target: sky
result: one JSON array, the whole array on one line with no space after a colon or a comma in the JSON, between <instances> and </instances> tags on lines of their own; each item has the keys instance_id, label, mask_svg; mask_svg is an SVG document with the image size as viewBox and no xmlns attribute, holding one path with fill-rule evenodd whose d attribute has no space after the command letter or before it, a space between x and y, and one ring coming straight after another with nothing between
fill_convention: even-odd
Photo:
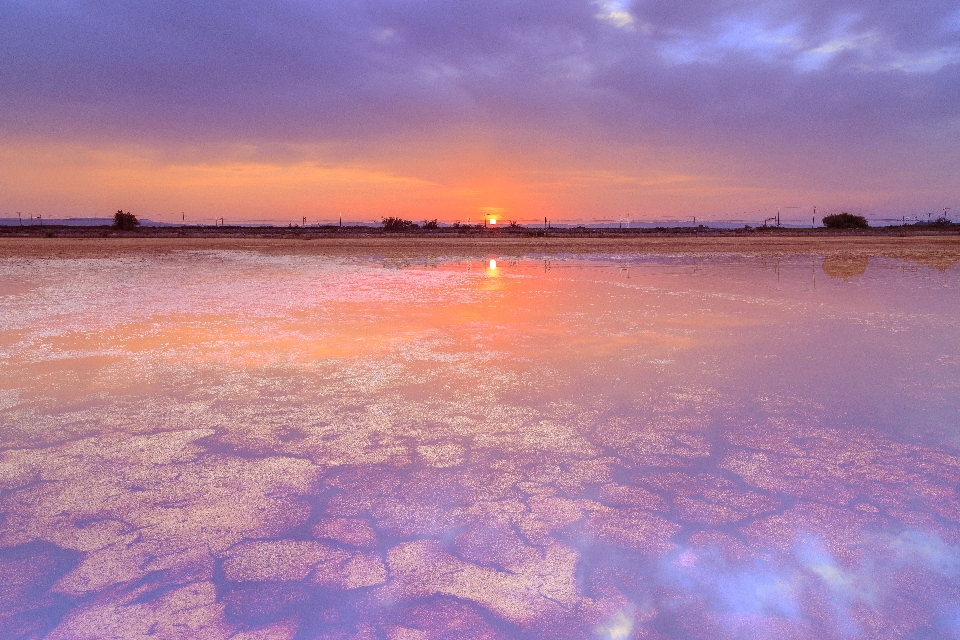
<instances>
[{"instance_id":1,"label":"sky","mask_svg":"<svg viewBox=\"0 0 960 640\"><path fill-rule=\"evenodd\" d=\"M275 221L376 220L384 216L475 222L491 215L523 223L552 221L761 219L781 209L786 220L849 210L872 218L925 216L951 206L948 216L960 217L960 0L795 0L791 1L713 0L376 0L247 2L42 0L0 0L0 215L109 216L119 208L159 221Z\"/></svg>"}]
</instances>

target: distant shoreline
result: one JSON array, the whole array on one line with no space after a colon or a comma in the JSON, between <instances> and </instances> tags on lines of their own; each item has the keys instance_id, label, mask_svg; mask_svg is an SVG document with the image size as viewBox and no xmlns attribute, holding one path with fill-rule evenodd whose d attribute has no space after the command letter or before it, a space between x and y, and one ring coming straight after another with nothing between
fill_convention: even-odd
<instances>
[{"instance_id":1,"label":"distant shoreline","mask_svg":"<svg viewBox=\"0 0 960 640\"><path fill-rule=\"evenodd\" d=\"M688 232L623 230L552 230L545 236L509 230L457 232L447 231L387 233L375 228L363 233L322 232L309 228L274 228L268 233L261 229L221 227L149 228L124 233L107 227L65 227L28 228L30 233L19 232L18 228L0 227L0 259L20 258L33 259L102 258L136 255L163 255L181 251L230 250L286 255L401 258L462 259L494 257L527 257L614 254L734 254L772 256L806 254L855 257L887 256L927 264L944 269L960 261L960 233L954 230L887 228L852 231L776 229L762 231L692 230Z\"/></svg>"},{"instance_id":2,"label":"distant shoreline","mask_svg":"<svg viewBox=\"0 0 960 640\"><path fill-rule=\"evenodd\" d=\"M457 227L445 226L430 230L386 231L380 226L336 225L298 226L188 225L141 226L131 231L121 231L109 225L86 225L38 224L34 221L27 225L0 224L0 237L41 237L52 233L60 237L94 238L102 237L179 238L217 238L232 237L255 238L350 238L354 237L425 238L500 238L547 237L578 238L609 237L626 238L645 237L808 236L941 236L960 235L960 224L941 225L931 224L919 224L880 226L863 229L831 229L824 227L745 226L740 228L711 227L707 225L663 227L625 228L579 226L575 227L509 226L485 227L477 225Z\"/></svg>"}]
</instances>

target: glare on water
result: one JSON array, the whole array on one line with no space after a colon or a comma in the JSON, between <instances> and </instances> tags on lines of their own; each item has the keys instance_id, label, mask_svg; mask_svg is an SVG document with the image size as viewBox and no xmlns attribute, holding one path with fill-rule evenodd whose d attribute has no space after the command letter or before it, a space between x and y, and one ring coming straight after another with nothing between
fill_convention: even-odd
<instances>
[{"instance_id":1,"label":"glare on water","mask_svg":"<svg viewBox=\"0 0 960 640\"><path fill-rule=\"evenodd\" d=\"M211 250L163 257L0 261L0 622L1 637L479 638L957 637L960 628L960 271L880 258L767 257L699 255L486 258L390 263L374 258L324 258Z\"/></svg>"}]
</instances>

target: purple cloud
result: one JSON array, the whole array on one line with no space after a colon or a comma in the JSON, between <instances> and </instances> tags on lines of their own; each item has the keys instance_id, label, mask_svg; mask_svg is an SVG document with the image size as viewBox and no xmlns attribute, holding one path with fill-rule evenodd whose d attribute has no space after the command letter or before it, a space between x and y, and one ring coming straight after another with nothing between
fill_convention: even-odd
<instances>
[{"instance_id":1,"label":"purple cloud","mask_svg":"<svg viewBox=\"0 0 960 640\"><path fill-rule=\"evenodd\" d=\"M640 0L492 0L487 2L432 0L303 1L194 3L180 0L118 2L89 0L67 4L10 0L0 6L0 134L61 140L134 143L167 150L189 145L247 144L260 148L323 144L355 149L389 139L410 141L456 135L463 130L485 132L502 140L548 137L568 150L605 142L613 153L641 144L733 155L744 165L771 166L802 155L808 168L825 163L824 177L871 156L888 155L887 170L899 171L905 159L916 159L916 175L926 175L925 157L940 157L944 177L960 160L954 141L960 110L960 3L950 0L892 3L875 0L747 2ZM861 175L877 173L861 166Z\"/></svg>"},{"instance_id":2,"label":"purple cloud","mask_svg":"<svg viewBox=\"0 0 960 640\"><path fill-rule=\"evenodd\" d=\"M810 133L852 126L863 134L888 135L906 123L937 126L957 117L960 86L960 9L955 2L925 2L893 7L883 2L780 3L658 2L403 2L385 0L369 2L305 3L80 2L69 5L12 1L0 9L2 56L0 107L6 127L79 135L89 131L117 135L193 135L234 138L323 138L480 121L535 125L567 118L636 131L702 128L724 132L797 126Z\"/></svg>"}]
</instances>

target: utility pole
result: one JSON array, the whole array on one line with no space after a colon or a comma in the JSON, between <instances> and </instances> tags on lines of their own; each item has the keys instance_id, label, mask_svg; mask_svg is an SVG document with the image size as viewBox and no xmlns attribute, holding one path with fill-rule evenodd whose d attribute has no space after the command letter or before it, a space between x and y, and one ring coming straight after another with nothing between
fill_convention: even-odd
<instances>
[{"instance_id":1,"label":"utility pole","mask_svg":"<svg viewBox=\"0 0 960 640\"><path fill-rule=\"evenodd\" d=\"M815 228L816 224L815 222L816 216L816 206L813 207L812 227L813 228Z\"/></svg>"}]
</instances>

